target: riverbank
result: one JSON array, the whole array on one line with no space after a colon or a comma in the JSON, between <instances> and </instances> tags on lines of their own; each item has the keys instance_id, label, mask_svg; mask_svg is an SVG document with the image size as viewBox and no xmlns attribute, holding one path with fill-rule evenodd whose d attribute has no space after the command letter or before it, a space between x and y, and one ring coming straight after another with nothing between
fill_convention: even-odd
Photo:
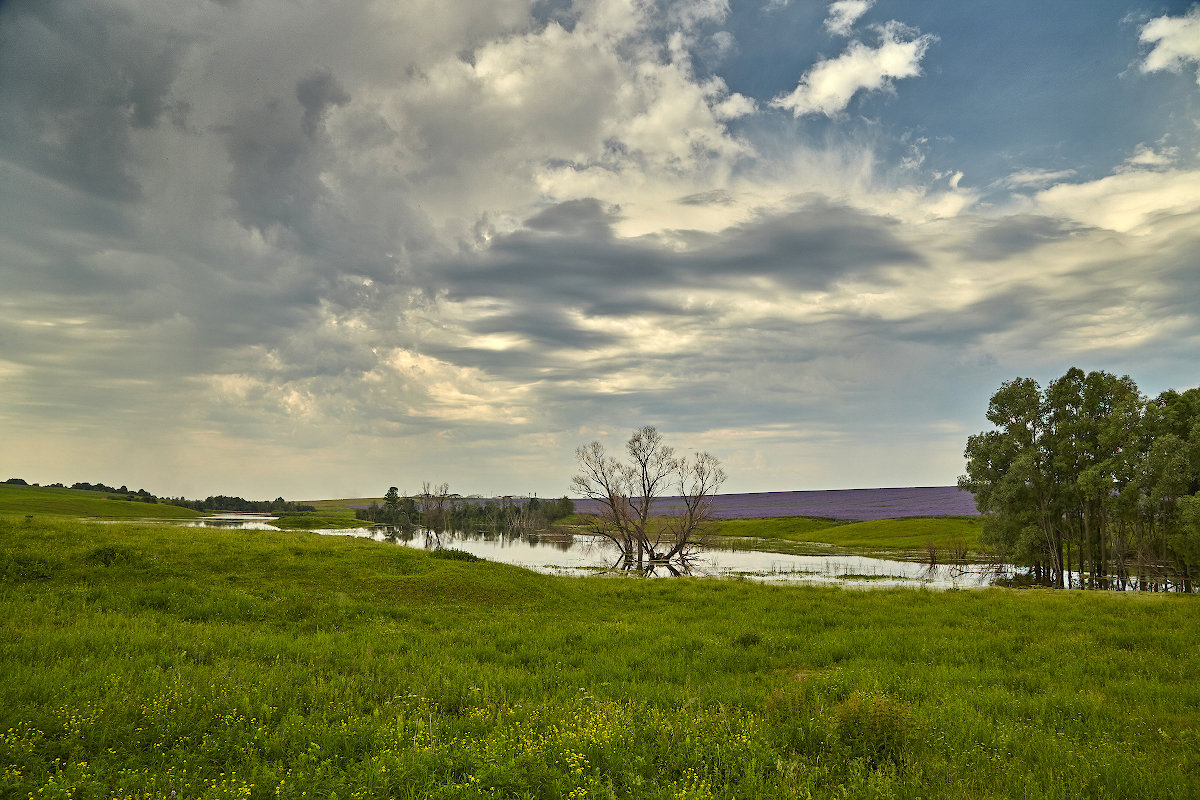
<instances>
[{"instance_id":1,"label":"riverbank","mask_svg":"<svg viewBox=\"0 0 1200 800\"><path fill-rule=\"evenodd\" d=\"M557 578L488 562L468 563L375 542L294 532L202 530L117 524L101 526L8 516L0 520L0 611L10 623L0 646L0 793L11 796L182 797L567 797L997 797L1191 796L1200 782L1200 622L1193 597L1031 590L859 592L726 581L641 581Z\"/></svg>"}]
</instances>

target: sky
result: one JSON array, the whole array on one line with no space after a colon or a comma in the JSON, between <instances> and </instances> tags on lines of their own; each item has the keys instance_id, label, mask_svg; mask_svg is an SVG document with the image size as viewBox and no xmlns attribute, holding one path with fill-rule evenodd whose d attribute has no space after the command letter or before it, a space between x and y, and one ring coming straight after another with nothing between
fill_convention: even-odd
<instances>
[{"instance_id":1,"label":"sky","mask_svg":"<svg viewBox=\"0 0 1200 800\"><path fill-rule=\"evenodd\" d=\"M1047 382L1074 366L1131 375L1146 395L1200 385L1200 3L1128 0L980 3L943 0L352 0L5 0L0 3L0 471L33 482L103 482L168 495L306 499L367 496L445 482L459 494L566 494L579 446L598 439L616 451L635 427L654 424L681 453L707 449L725 465L728 492L950 485L962 471L966 436L987 428L986 403L1002 382L1020 376Z\"/></svg>"}]
</instances>

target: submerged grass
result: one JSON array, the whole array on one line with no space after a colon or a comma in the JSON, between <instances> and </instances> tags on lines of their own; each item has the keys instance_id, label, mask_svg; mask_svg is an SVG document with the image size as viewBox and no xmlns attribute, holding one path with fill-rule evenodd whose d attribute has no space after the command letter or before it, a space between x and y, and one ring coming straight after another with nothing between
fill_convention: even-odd
<instances>
[{"instance_id":1,"label":"submerged grass","mask_svg":"<svg viewBox=\"0 0 1200 800\"><path fill-rule=\"evenodd\" d=\"M717 520L712 531L717 537L754 539L754 549L791 551L789 544L817 543L847 549L906 557L923 556L930 546L946 553L960 545L969 552L978 554L980 550L979 537L982 527L978 517L918 517L856 522L842 522L820 518L784 517L769 518Z\"/></svg>"},{"instance_id":2,"label":"submerged grass","mask_svg":"<svg viewBox=\"0 0 1200 800\"><path fill-rule=\"evenodd\" d=\"M329 510L284 515L269 523L274 527L290 530L308 530L357 528L371 525L372 523L357 519L352 512L348 510L343 513Z\"/></svg>"},{"instance_id":3,"label":"submerged grass","mask_svg":"<svg viewBox=\"0 0 1200 800\"><path fill-rule=\"evenodd\" d=\"M562 578L493 563L462 561L380 543L297 532L254 532L80 523L0 517L0 696L0 797L140 798L461 797L559 798L1126 797L1187 798L1200 792L1200 610L1191 596L1003 590L944 592L765 586L743 581Z\"/></svg>"}]
</instances>

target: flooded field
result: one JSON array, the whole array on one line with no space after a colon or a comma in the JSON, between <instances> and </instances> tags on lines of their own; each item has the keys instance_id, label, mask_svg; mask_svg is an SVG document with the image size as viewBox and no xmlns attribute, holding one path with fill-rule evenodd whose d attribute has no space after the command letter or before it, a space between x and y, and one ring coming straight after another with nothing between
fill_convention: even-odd
<instances>
[{"instance_id":1,"label":"flooded field","mask_svg":"<svg viewBox=\"0 0 1200 800\"><path fill-rule=\"evenodd\" d=\"M941 589L990 586L997 573L977 565L967 568L943 564L932 568L925 564L841 553L799 555L707 547L688 563L688 574L698 577L717 577L799 584L836 584L867 587L920 586ZM380 526L313 531L319 534L367 538L420 549L455 548L489 560L551 574L590 575L608 572L618 573L619 552L610 541L590 535L550 533L510 536L445 532L438 534L422 529L404 530ZM271 516L227 515L183 522L194 527L238 527L246 529L274 530Z\"/></svg>"}]
</instances>

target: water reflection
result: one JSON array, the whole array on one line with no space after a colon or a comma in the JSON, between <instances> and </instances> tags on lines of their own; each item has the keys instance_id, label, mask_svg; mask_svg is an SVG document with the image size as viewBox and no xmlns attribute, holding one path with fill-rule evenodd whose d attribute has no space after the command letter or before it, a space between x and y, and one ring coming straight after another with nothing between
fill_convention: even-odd
<instances>
[{"instance_id":1,"label":"water reflection","mask_svg":"<svg viewBox=\"0 0 1200 800\"><path fill-rule=\"evenodd\" d=\"M199 527L238 528L250 530L281 530L270 523L278 519L274 516L251 514L221 514L195 519L182 520L172 523L184 527Z\"/></svg>"},{"instance_id":2,"label":"water reflection","mask_svg":"<svg viewBox=\"0 0 1200 800\"><path fill-rule=\"evenodd\" d=\"M709 547L680 561L647 563L640 571L649 577L691 576L737 578L776 583L878 587L978 588L989 585L1012 572L1005 566L939 564L932 565L849 554L798 555ZM415 527L378 526L343 529L318 529L312 533L358 537L420 549L455 548L489 560L551 574L578 575L627 572L620 549L606 538L557 530L518 535L484 532L439 531ZM171 523L185 526L280 530L271 523L278 518L264 515L229 514Z\"/></svg>"},{"instance_id":3,"label":"water reflection","mask_svg":"<svg viewBox=\"0 0 1200 800\"><path fill-rule=\"evenodd\" d=\"M701 577L734 577L769 582L891 587L896 586L924 586L932 588L974 588L990 585L1002 572L984 566L931 565L847 554L809 555L788 555L757 551L707 548L681 562L650 562L642 571L649 576L691 575ZM580 575L622 571L623 553L606 538L580 534L545 532L524 536L507 536L490 533L436 532L417 528L381 527L316 531L323 534L363 537L421 549L456 548L490 560L555 574Z\"/></svg>"}]
</instances>

